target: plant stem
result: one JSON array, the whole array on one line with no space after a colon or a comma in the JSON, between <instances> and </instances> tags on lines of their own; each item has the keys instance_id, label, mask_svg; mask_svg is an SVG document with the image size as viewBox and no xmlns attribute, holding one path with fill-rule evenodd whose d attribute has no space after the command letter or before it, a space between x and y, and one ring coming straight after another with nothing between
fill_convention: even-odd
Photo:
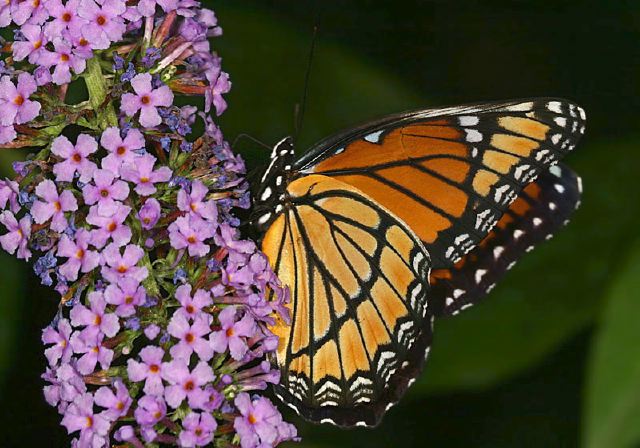
<instances>
[{"instance_id":1,"label":"plant stem","mask_svg":"<svg viewBox=\"0 0 640 448\"><path fill-rule=\"evenodd\" d=\"M112 100L105 103L107 96L107 84L101 68L97 55L87 61L87 66L84 75L85 82L89 93L89 101L96 115L98 126L103 130L111 126L118 126L118 122Z\"/></svg>"}]
</instances>

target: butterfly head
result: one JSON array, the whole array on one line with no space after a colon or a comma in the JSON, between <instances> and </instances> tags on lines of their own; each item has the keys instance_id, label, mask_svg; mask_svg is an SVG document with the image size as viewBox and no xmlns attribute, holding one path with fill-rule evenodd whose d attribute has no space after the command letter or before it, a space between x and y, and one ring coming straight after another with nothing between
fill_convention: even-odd
<instances>
[{"instance_id":1,"label":"butterfly head","mask_svg":"<svg viewBox=\"0 0 640 448\"><path fill-rule=\"evenodd\" d=\"M263 175L253 198L254 202L253 212L251 221L256 228L260 233L269 226L275 216L280 212L285 192L293 165L295 155L292 137L286 137L277 143L273 148L270 158L270 162Z\"/></svg>"}]
</instances>

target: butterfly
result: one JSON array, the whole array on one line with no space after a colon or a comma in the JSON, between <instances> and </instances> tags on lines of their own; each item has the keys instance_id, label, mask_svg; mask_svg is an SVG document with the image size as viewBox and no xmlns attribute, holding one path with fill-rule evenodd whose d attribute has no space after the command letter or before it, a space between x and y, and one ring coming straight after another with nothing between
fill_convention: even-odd
<instances>
[{"instance_id":1,"label":"butterfly","mask_svg":"<svg viewBox=\"0 0 640 448\"><path fill-rule=\"evenodd\" d=\"M376 426L419 375L430 351L434 318L453 315L482 299L523 254L548 237L567 221L580 202L581 179L559 160L574 148L585 129L586 112L579 106L561 99L539 98L421 110L390 116L338 134L316 144L300 158L296 158L291 137L276 143L255 195L252 220L261 235L261 246L276 274L290 290L291 325L278 318L271 329L280 339L275 360L281 371L281 380L274 393L307 420L344 426Z\"/></svg>"}]
</instances>

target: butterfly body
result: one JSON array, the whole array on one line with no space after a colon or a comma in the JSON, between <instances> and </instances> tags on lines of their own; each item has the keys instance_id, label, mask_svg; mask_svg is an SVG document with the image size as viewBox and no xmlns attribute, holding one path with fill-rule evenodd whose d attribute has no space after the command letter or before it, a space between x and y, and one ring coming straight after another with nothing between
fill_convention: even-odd
<instances>
[{"instance_id":1,"label":"butterfly body","mask_svg":"<svg viewBox=\"0 0 640 448\"><path fill-rule=\"evenodd\" d=\"M579 179L566 167L548 170L570 150L584 131L584 111L572 103L555 99L533 99L417 111L388 117L326 139L296 160L291 139L284 139L275 146L255 199L253 222L262 235L262 247L277 275L291 291L291 326L278 320L271 330L281 339L276 360L283 374L275 393L308 420L347 426L375 426L390 406L397 402L421 370L430 347L434 317L455 314L484 296L522 254L550 234L569 217L580 197Z\"/></svg>"}]
</instances>

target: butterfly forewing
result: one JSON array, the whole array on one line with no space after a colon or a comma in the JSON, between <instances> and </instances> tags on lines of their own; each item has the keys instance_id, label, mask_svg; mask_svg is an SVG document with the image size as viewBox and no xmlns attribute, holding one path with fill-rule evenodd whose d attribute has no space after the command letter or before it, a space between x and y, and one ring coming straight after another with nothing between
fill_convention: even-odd
<instances>
[{"instance_id":1,"label":"butterfly forewing","mask_svg":"<svg viewBox=\"0 0 640 448\"><path fill-rule=\"evenodd\" d=\"M418 235L431 255L435 268L449 267L474 247L487 235L524 186L571 150L584 130L584 110L573 104L556 98L512 102L430 110L407 114L375 124L317 147L296 165L300 174L307 175L313 173L334 177L359 189L394 213Z\"/></svg>"},{"instance_id":2,"label":"butterfly forewing","mask_svg":"<svg viewBox=\"0 0 640 448\"><path fill-rule=\"evenodd\" d=\"M305 417L314 421L328 421L345 426L377 424L388 406L398 400L421 369L431 338L431 312L427 302L428 290L429 258L420 241L401 221L359 190L330 177L313 175L294 180L286 189L291 201L264 236L263 248L279 277L291 290L292 326L277 323L272 330L281 338L277 356L283 375L276 393Z\"/></svg>"}]
</instances>

